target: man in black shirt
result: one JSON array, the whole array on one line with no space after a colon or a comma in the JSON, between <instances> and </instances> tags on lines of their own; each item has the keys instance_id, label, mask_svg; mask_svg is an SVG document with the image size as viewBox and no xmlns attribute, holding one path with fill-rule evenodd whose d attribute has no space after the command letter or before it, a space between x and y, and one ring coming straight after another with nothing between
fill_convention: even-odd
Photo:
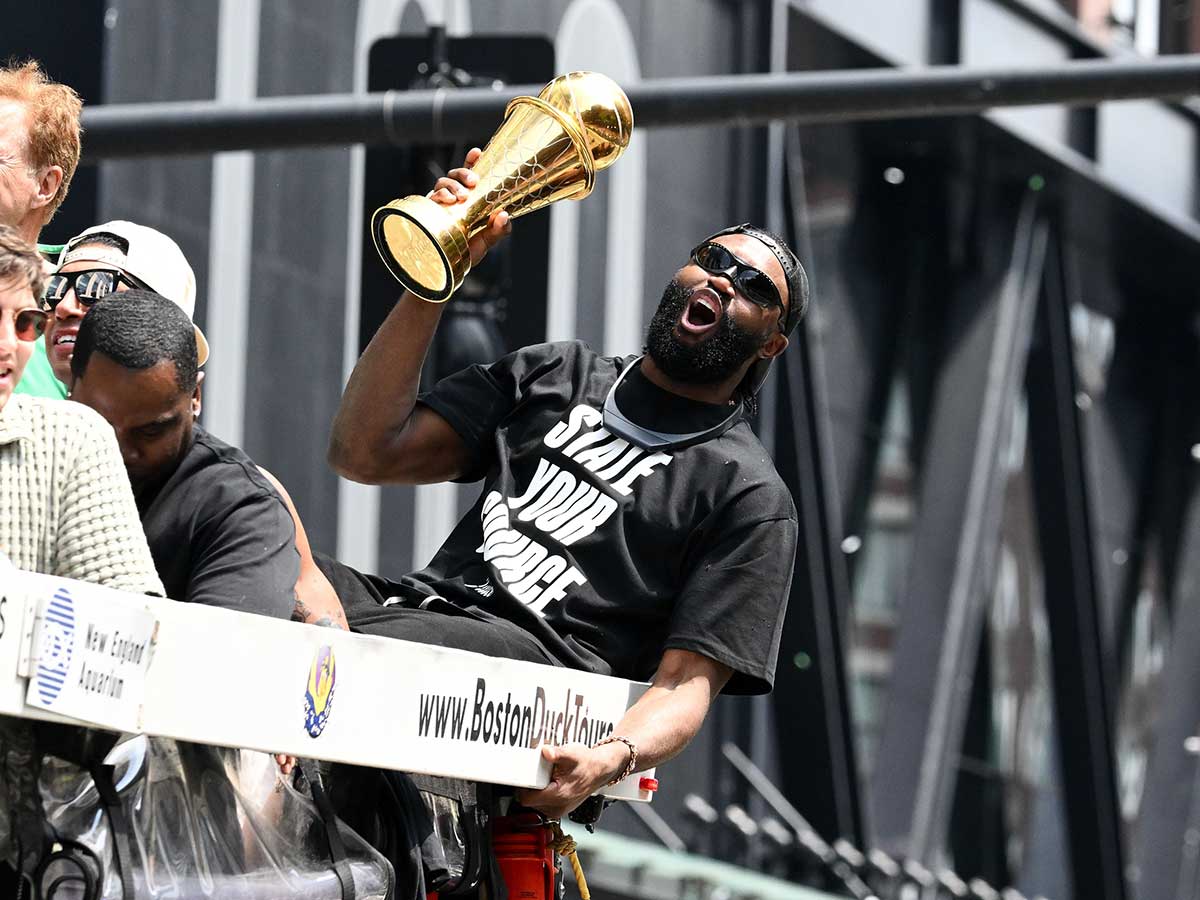
<instances>
[{"instance_id":1,"label":"man in black shirt","mask_svg":"<svg viewBox=\"0 0 1200 900\"><path fill-rule=\"evenodd\" d=\"M71 360L72 398L100 412L116 431L152 555L169 598L283 618L293 615L299 566L295 529L287 505L254 463L239 449L226 445L195 424L201 405L195 330L190 318L176 304L150 291L138 289L112 294L94 302L80 323Z\"/></svg>"},{"instance_id":2,"label":"man in black shirt","mask_svg":"<svg viewBox=\"0 0 1200 900\"><path fill-rule=\"evenodd\" d=\"M795 550L797 523L792 499L744 417L773 357L782 353L808 299L804 270L782 240L753 226L737 226L702 242L672 280L649 327L646 356L627 359L603 357L579 342L526 347L487 367L469 367L417 398L419 371L443 308L405 293L356 365L334 424L329 458L340 474L359 481L414 483L485 480L483 493L425 570L393 582L328 566L354 629L650 681L653 686L625 715L612 738L593 747L543 748L554 770L547 789L522 794L522 801L554 817L564 814L607 782L671 758L694 736L717 692L762 693L771 688ZM439 180L430 196L447 206L462 201L475 182L473 150L464 167ZM471 244L473 264L510 229L502 211Z\"/></svg>"},{"instance_id":3,"label":"man in black shirt","mask_svg":"<svg viewBox=\"0 0 1200 900\"><path fill-rule=\"evenodd\" d=\"M53 313L46 333L55 375L68 384L72 379L71 367L77 334L87 312L97 300L115 294L123 296L133 288L147 289L172 301L191 320L195 305L196 285L193 271L178 244L161 231L128 221L112 221L86 229L68 241L63 250L55 273L49 280L45 298ZM300 557L300 574L295 586L295 602L292 617L308 623L346 628L346 622L334 590L314 563L304 526L284 486L260 465L257 472L272 486L289 511L295 530L295 545ZM203 366L209 353L207 340L198 327L193 327L196 349L196 367ZM127 456L139 450L137 433L130 431L122 440ZM176 565L176 558L166 546L155 555L163 564ZM204 373L196 372L196 403ZM256 493L262 486L257 478L246 482ZM198 557L182 557L195 562ZM181 572L176 580L185 581Z\"/></svg>"}]
</instances>

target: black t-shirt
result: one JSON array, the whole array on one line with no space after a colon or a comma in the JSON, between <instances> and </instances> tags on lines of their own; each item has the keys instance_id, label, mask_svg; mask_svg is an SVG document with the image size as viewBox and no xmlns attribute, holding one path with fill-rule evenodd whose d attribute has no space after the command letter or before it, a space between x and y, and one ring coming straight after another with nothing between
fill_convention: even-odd
<instances>
[{"instance_id":1,"label":"black t-shirt","mask_svg":"<svg viewBox=\"0 0 1200 900\"><path fill-rule=\"evenodd\" d=\"M509 620L532 634L563 665L633 679L649 679L666 649L690 649L733 668L727 693L764 693L772 686L797 540L797 519L792 499L761 444L745 421L708 442L670 452L647 452L611 434L601 426L603 400L628 360L600 356L581 342L532 345L487 367L473 366L443 380L420 401L445 418L464 440L475 462L465 480L486 479L481 495L427 567L396 584L401 596L438 594L477 617ZM731 409L691 401L658 388L634 370L618 390L622 411L641 424L667 431L694 431L725 419Z\"/></svg>"},{"instance_id":2,"label":"black t-shirt","mask_svg":"<svg viewBox=\"0 0 1200 900\"><path fill-rule=\"evenodd\" d=\"M172 475L153 494L137 497L140 517L156 567L169 598L289 619L295 607L295 585L300 571L294 524L282 499L246 454L196 427L192 446Z\"/></svg>"}]
</instances>

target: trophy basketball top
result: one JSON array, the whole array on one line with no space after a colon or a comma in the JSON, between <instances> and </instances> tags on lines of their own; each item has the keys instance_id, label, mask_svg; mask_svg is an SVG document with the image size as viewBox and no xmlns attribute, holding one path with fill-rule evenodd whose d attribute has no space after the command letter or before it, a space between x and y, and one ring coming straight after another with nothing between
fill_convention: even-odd
<instances>
[{"instance_id":1,"label":"trophy basketball top","mask_svg":"<svg viewBox=\"0 0 1200 900\"><path fill-rule=\"evenodd\" d=\"M613 80L599 73L576 71L556 77L537 95L545 102L576 120L582 126L596 170L603 170L616 161L628 146L633 126L633 114L627 95Z\"/></svg>"},{"instance_id":2,"label":"trophy basketball top","mask_svg":"<svg viewBox=\"0 0 1200 900\"><path fill-rule=\"evenodd\" d=\"M509 102L503 122L473 166L479 180L463 201L448 207L425 197L411 196L395 200L375 212L370 229L378 252L392 274L414 294L431 302L445 302L459 286L470 268L468 239L483 229L494 212L505 209L513 219L562 199L581 199L591 193L596 172L609 166L627 149L634 121L628 97L614 81L596 72L572 72L553 79L536 97L520 96Z\"/></svg>"}]
</instances>

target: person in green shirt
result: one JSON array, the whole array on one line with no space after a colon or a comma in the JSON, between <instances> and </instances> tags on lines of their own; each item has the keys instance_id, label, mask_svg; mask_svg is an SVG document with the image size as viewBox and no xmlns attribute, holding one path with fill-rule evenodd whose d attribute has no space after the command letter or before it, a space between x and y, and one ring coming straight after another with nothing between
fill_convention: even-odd
<instances>
[{"instance_id":1,"label":"person in green shirt","mask_svg":"<svg viewBox=\"0 0 1200 900\"><path fill-rule=\"evenodd\" d=\"M67 399L68 393L67 386L57 379L50 365L45 345L45 337L41 336L34 344L33 352L22 378L13 393L52 399ZM37 249L50 264L55 264L61 249L61 245L48 245L38 244Z\"/></svg>"},{"instance_id":2,"label":"person in green shirt","mask_svg":"<svg viewBox=\"0 0 1200 900\"><path fill-rule=\"evenodd\" d=\"M28 244L36 244L39 235L64 200L80 157L80 115L82 103L75 91L68 86L51 81L35 61L0 68L0 224L11 226ZM15 389L15 393L59 399L66 397L67 389L54 375L49 364L43 339L39 339L20 382ZM38 246L51 265L56 261L58 247Z\"/></svg>"},{"instance_id":3,"label":"person in green shirt","mask_svg":"<svg viewBox=\"0 0 1200 900\"><path fill-rule=\"evenodd\" d=\"M46 354L44 337L40 337L35 343L32 354L21 381L14 389L14 393L51 399L66 399L68 395L67 387L55 377Z\"/></svg>"}]
</instances>

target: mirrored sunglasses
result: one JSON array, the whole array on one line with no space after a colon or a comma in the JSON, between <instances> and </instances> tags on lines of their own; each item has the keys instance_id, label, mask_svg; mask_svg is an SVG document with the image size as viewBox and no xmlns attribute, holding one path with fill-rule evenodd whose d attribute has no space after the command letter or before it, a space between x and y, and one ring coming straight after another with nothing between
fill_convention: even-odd
<instances>
[{"instance_id":1,"label":"mirrored sunglasses","mask_svg":"<svg viewBox=\"0 0 1200 900\"><path fill-rule=\"evenodd\" d=\"M79 303L85 307L114 292L122 285L133 288L143 286L135 279L118 269L98 268L66 273L56 273L48 279L44 298L51 311L66 297L68 292L73 290Z\"/></svg>"},{"instance_id":2,"label":"mirrored sunglasses","mask_svg":"<svg viewBox=\"0 0 1200 900\"><path fill-rule=\"evenodd\" d=\"M782 314L783 304L779 292L771 278L760 270L746 263L737 257L727 248L717 242L706 242L698 246L692 251L691 258L699 266L709 272L729 277L735 288L747 299L764 308L779 307Z\"/></svg>"}]
</instances>

